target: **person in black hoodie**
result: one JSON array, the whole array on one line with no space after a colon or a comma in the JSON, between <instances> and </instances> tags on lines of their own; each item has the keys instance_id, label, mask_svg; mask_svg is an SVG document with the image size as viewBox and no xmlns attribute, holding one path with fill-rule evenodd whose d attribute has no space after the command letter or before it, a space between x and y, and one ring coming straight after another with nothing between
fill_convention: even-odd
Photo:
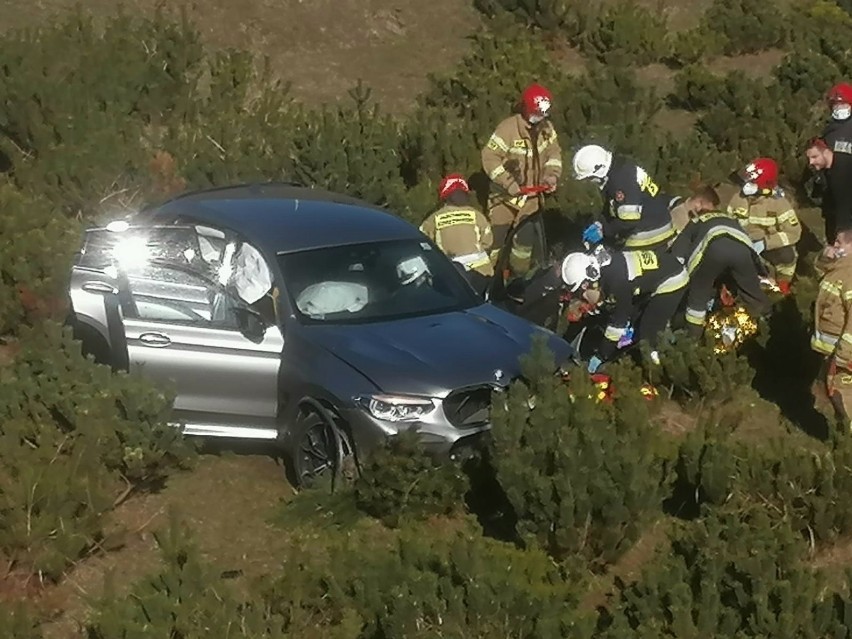
<instances>
[{"instance_id":1,"label":"person in black hoodie","mask_svg":"<svg viewBox=\"0 0 852 639\"><path fill-rule=\"evenodd\" d=\"M823 174L822 211L825 223L826 242L828 246L833 243L838 231L852 229L852 155L845 153L835 152L823 138L813 138L805 145L805 152L810 168Z\"/></svg>"}]
</instances>

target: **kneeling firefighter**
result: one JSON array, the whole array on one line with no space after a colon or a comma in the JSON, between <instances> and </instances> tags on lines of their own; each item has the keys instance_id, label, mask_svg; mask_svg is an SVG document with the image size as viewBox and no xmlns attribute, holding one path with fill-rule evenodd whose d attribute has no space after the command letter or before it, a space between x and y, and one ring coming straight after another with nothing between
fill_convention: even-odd
<instances>
[{"instance_id":1,"label":"kneeling firefighter","mask_svg":"<svg viewBox=\"0 0 852 639\"><path fill-rule=\"evenodd\" d=\"M443 179L439 186L439 199L444 205L425 219L420 227L421 232L434 241L439 248L449 257L463 266L473 287L482 295L494 272L490 257L487 251L491 248L493 241L491 226L484 214L472 206L468 184L461 174L450 174Z\"/></svg>"},{"instance_id":2,"label":"kneeling firefighter","mask_svg":"<svg viewBox=\"0 0 852 639\"><path fill-rule=\"evenodd\" d=\"M839 230L833 245L827 249L826 261L814 309L814 333L811 340L811 348L825 357L822 373L828 395L845 430L852 430L852 230Z\"/></svg>"},{"instance_id":3,"label":"kneeling firefighter","mask_svg":"<svg viewBox=\"0 0 852 639\"><path fill-rule=\"evenodd\" d=\"M803 234L797 213L778 184L779 171L777 163L772 158L756 158L741 171L739 176L742 181L741 190L730 199L727 210L738 219L754 243L755 249L761 256L772 278L784 294L788 294L794 277L798 258L796 246Z\"/></svg>"},{"instance_id":4,"label":"kneeling firefighter","mask_svg":"<svg viewBox=\"0 0 852 639\"><path fill-rule=\"evenodd\" d=\"M656 350L659 337L675 314L688 286L687 272L677 258L665 252L645 251L608 251L600 246L592 255L580 252L572 253L565 258L561 268L562 280L572 294L582 291L581 296L591 304L597 305L606 302L612 307L602 343L589 361L588 370L593 373L616 353L620 342L628 332L631 321L635 321L637 341L647 341ZM654 349L651 356L654 362L659 364L659 356Z\"/></svg>"},{"instance_id":5,"label":"kneeling firefighter","mask_svg":"<svg viewBox=\"0 0 852 639\"><path fill-rule=\"evenodd\" d=\"M709 306L715 298L717 288L726 277L733 281L743 305L752 316L757 317L765 313L771 304L761 287L758 269L759 259L749 236L732 216L719 211L720 199L714 188L704 186L686 201L690 214L690 219L670 247L670 252L684 263L690 278L687 296L686 321L691 334L700 335L703 331Z\"/></svg>"}]
</instances>

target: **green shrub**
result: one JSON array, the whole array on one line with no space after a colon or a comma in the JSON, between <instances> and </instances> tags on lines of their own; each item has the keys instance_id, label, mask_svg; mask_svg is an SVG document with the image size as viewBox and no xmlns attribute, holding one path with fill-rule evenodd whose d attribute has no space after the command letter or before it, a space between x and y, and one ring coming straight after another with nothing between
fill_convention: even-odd
<instances>
[{"instance_id":1,"label":"green shrub","mask_svg":"<svg viewBox=\"0 0 852 639\"><path fill-rule=\"evenodd\" d=\"M575 553L598 565L613 561L637 538L644 525L658 515L667 489L666 463L659 455L658 433L649 422L649 414L634 380L614 378L620 399L613 408L597 403L591 383L585 374L574 375L568 385L551 374L527 374L528 384L516 382L504 397L497 397L492 411L494 452L491 456L497 479L514 511L518 536L528 545L538 545L559 559ZM540 352L535 356L545 363L547 357ZM621 410L619 405L623 400L630 409Z\"/></svg>"},{"instance_id":2,"label":"green shrub","mask_svg":"<svg viewBox=\"0 0 852 639\"><path fill-rule=\"evenodd\" d=\"M0 602L0 626L3 630L4 638L11 639L42 639L42 635L36 622L28 612L26 608L22 606L13 606Z\"/></svg>"},{"instance_id":3,"label":"green shrub","mask_svg":"<svg viewBox=\"0 0 852 639\"><path fill-rule=\"evenodd\" d=\"M689 509L706 504L718 506L730 501L762 506L784 520L796 531L815 543L825 543L852 532L852 510L845 497L852 488L852 444L843 439L834 450L818 451L803 449L800 443L786 439L776 439L766 442L743 442L732 437L725 427L705 426L687 437L681 445L677 467L678 493L694 503L682 504Z\"/></svg>"},{"instance_id":4,"label":"green shrub","mask_svg":"<svg viewBox=\"0 0 852 639\"><path fill-rule=\"evenodd\" d=\"M131 202L148 160L144 144L146 131L173 117L179 117L189 106L202 55L198 33L186 24L175 23L161 16L148 20L131 18L124 14L108 19L102 30L95 27L92 17L77 11L55 25L33 31L9 33L0 38L0 130L0 148L11 160L16 182L23 187L46 195L62 209L75 214L112 195L117 202Z\"/></svg>"},{"instance_id":5,"label":"green shrub","mask_svg":"<svg viewBox=\"0 0 852 639\"><path fill-rule=\"evenodd\" d=\"M303 559L263 595L273 613L285 617L292 614L294 593L311 596L311 601L301 601L300 611L311 611L318 621L356 618L364 623L355 637L410 637L417 639L439 636L474 637L514 636L527 638L590 637L592 619L576 612L579 595L586 584L581 573L568 573L556 567L544 553L533 550L523 551L497 541L459 534L432 533L413 528L387 547L371 548L356 540L345 541L332 550L327 568L317 569L309 559ZM314 587L303 586L313 572Z\"/></svg>"},{"instance_id":6,"label":"green shrub","mask_svg":"<svg viewBox=\"0 0 852 639\"><path fill-rule=\"evenodd\" d=\"M722 44L714 31L703 24L691 29L671 33L668 35L669 41L669 55L666 61L671 67L682 67L698 63L703 60L721 53Z\"/></svg>"},{"instance_id":7,"label":"green shrub","mask_svg":"<svg viewBox=\"0 0 852 639\"><path fill-rule=\"evenodd\" d=\"M14 355L0 369L0 383L5 391L0 396L0 548L18 568L40 571L47 579L59 577L67 565L92 549L102 538L103 515L110 509L119 494L157 481L186 458L190 450L178 430L164 424L170 408L169 398L151 390L148 385L127 375L112 375L109 369L84 358L68 329L46 321L33 328L23 329L14 344Z\"/></svg>"},{"instance_id":8,"label":"green shrub","mask_svg":"<svg viewBox=\"0 0 852 639\"><path fill-rule=\"evenodd\" d=\"M474 0L474 6L485 15L493 18L505 12L514 16L527 24L536 26L542 29L551 31L563 29L577 21L578 10L585 6L575 0Z\"/></svg>"},{"instance_id":9,"label":"green shrub","mask_svg":"<svg viewBox=\"0 0 852 639\"><path fill-rule=\"evenodd\" d=\"M203 637L218 634L225 637L260 638L283 636L270 633L267 616L262 607L242 602L234 591L212 567L202 562L200 553L190 532L178 524L175 514L171 513L169 528L154 535L162 556L164 567L160 573L136 582L127 596L116 595L116 574L109 575L105 587L105 596L97 604L93 615L85 625L88 639L141 639L149 636L172 637ZM342 638L350 635L336 635Z\"/></svg>"},{"instance_id":10,"label":"green shrub","mask_svg":"<svg viewBox=\"0 0 852 639\"><path fill-rule=\"evenodd\" d=\"M214 566L203 562L191 535L173 519L170 529L156 535L165 564L161 572L134 584L129 595L118 597L111 585L86 627L89 639L133 639L151 636L204 637L215 631L223 636L250 639L289 637L329 637L343 639L389 636L422 639L438 636L508 636L547 639L567 636L590 637L593 619L575 612L585 582L581 574L569 574L558 568L540 551L520 551L509 545L453 532L426 534L420 529L404 530L396 542L367 544L364 539L311 537L286 556L280 576L261 578L248 592L239 594L225 582Z\"/></svg>"},{"instance_id":11,"label":"green shrub","mask_svg":"<svg viewBox=\"0 0 852 639\"><path fill-rule=\"evenodd\" d=\"M787 525L768 515L764 508L752 507L744 511L726 509L709 513L700 521L680 526L672 536L670 552L651 560L637 584L622 584L610 613L605 616L599 636L607 638L698 637L706 638L751 637L847 637L852 618L850 602L839 594L827 590L819 574L804 565L804 543Z\"/></svg>"},{"instance_id":12,"label":"green shrub","mask_svg":"<svg viewBox=\"0 0 852 639\"><path fill-rule=\"evenodd\" d=\"M770 48L783 47L789 40L793 28L788 13L777 3L765 2L761 0L715 0L703 17L703 24L714 33L721 35L723 53L730 55L739 55L759 52Z\"/></svg>"},{"instance_id":13,"label":"green shrub","mask_svg":"<svg viewBox=\"0 0 852 639\"><path fill-rule=\"evenodd\" d=\"M571 40L583 53L590 57L595 57L602 62L627 66L640 66L658 61L667 55L669 51L666 17L664 13L653 11L630 0L618 0L612 3L588 4L579 11L579 25L578 34Z\"/></svg>"},{"instance_id":14,"label":"green shrub","mask_svg":"<svg viewBox=\"0 0 852 639\"><path fill-rule=\"evenodd\" d=\"M371 455L355 485L355 498L360 509L389 525L398 526L401 521L409 519L423 519L432 515L444 515L453 514L463 508L464 496L468 488L468 481L461 469L455 463L441 463L425 453L414 434L405 433L390 440Z\"/></svg>"},{"instance_id":15,"label":"green shrub","mask_svg":"<svg viewBox=\"0 0 852 639\"><path fill-rule=\"evenodd\" d=\"M671 98L674 106L692 111L698 111L706 109L714 104L723 96L726 87L724 78L718 76L699 64L692 64L682 69L675 77L675 86Z\"/></svg>"},{"instance_id":16,"label":"green shrub","mask_svg":"<svg viewBox=\"0 0 852 639\"><path fill-rule=\"evenodd\" d=\"M694 340L680 334L675 341L661 343L658 350L662 366L650 366L648 372L651 382L659 386L668 388L673 397L683 402L696 398L716 403L727 402L741 395L744 389L749 389L754 373L747 360L736 352L716 354L708 336L703 340Z\"/></svg>"},{"instance_id":17,"label":"green shrub","mask_svg":"<svg viewBox=\"0 0 852 639\"><path fill-rule=\"evenodd\" d=\"M22 326L50 318L63 320L67 311L65 288L70 276L70 269L80 231L80 225L57 215L46 200L26 197L0 175L0 210L4 211L0 219L0 237L16 239L6 242L0 260L0 337L12 334Z\"/></svg>"}]
</instances>

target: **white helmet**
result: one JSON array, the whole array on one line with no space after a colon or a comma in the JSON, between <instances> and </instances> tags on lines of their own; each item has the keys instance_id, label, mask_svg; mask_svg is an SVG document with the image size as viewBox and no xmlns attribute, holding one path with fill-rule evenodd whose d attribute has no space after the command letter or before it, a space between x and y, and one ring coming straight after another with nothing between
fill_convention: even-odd
<instances>
[{"instance_id":1,"label":"white helmet","mask_svg":"<svg viewBox=\"0 0 852 639\"><path fill-rule=\"evenodd\" d=\"M573 164L574 178L577 180L585 180L590 178L594 178L598 181L604 181L608 174L612 163L612 153L599 145L587 145L580 148L575 154L573 158Z\"/></svg>"},{"instance_id":2,"label":"white helmet","mask_svg":"<svg viewBox=\"0 0 852 639\"><path fill-rule=\"evenodd\" d=\"M568 254L563 261L561 268L561 276L564 283L569 288L571 292L576 292L584 282L596 282L600 277L600 265L598 261L594 256L580 252L576 252Z\"/></svg>"}]
</instances>

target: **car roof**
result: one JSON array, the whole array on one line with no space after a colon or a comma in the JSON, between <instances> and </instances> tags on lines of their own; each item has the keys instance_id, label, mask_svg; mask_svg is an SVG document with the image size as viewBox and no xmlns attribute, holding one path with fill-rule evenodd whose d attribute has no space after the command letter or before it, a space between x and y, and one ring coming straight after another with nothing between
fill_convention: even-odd
<instances>
[{"instance_id":1,"label":"car roof","mask_svg":"<svg viewBox=\"0 0 852 639\"><path fill-rule=\"evenodd\" d=\"M251 243L270 254L281 253L375 241L420 238L419 229L401 218L378 207L353 197L329 191L285 183L240 184L238 185L192 192L177 196L144 212L154 218L178 216L239 232Z\"/></svg>"}]
</instances>

